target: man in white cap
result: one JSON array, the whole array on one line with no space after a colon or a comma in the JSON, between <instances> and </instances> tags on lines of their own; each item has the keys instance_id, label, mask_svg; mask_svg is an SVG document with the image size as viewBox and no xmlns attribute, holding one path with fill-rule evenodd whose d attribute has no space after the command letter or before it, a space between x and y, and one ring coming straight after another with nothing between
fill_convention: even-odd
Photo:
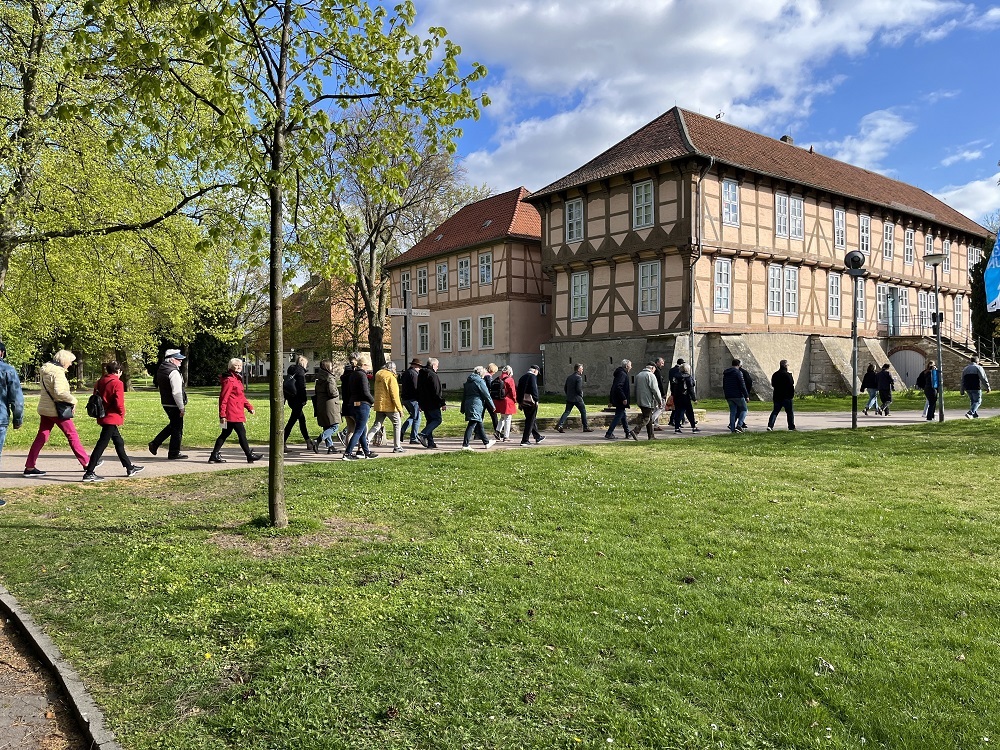
<instances>
[{"instance_id":1,"label":"man in white cap","mask_svg":"<svg viewBox=\"0 0 1000 750\"><path fill-rule=\"evenodd\" d=\"M183 422L187 399L182 376L179 369L182 361L186 358L178 349L167 349L164 358L157 371L154 381L160 393L161 405L168 417L169 423L148 445L149 450L154 456L163 442L169 438L168 459L173 460L185 459L189 457L180 453L183 430Z\"/></svg>"}]
</instances>

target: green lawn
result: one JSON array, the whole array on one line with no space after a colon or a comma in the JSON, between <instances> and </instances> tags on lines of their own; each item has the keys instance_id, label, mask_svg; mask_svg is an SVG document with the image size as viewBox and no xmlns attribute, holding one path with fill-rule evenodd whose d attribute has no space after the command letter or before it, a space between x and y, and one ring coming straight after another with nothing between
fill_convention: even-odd
<instances>
[{"instance_id":1,"label":"green lawn","mask_svg":"<svg viewBox=\"0 0 1000 750\"><path fill-rule=\"evenodd\" d=\"M121 431L129 448L134 452L145 451L145 445L166 425L166 418L160 406L158 393L151 391L139 391L126 394L126 423ZM185 420L184 447L210 448L219 434L217 404L218 388L191 388L189 392L189 402ZM256 415L248 417L247 428L250 441L255 445L267 444L269 403L265 386L256 384L251 389L249 397L256 407ZM27 449L34 438L38 426L37 395L29 393L26 398L26 421L21 430L8 432L6 447ZM797 397L795 409L805 412L851 411L851 401L847 396L813 395ZM465 428L464 419L459 410L461 396L453 393L449 395L448 408L443 412L444 422L436 434L451 437L461 435ZM95 445L100 431L95 421L87 416L84 408L89 392L77 394L79 401L75 423L85 446ZM894 410L914 410L923 408L924 399L922 393L914 391L896 393L893 405ZM562 414L565 404L562 397L549 396L543 398L539 411L539 418L556 418ZM947 392L945 403L947 413L959 416L968 409L968 399L955 392ZM724 399L704 399L695 405L707 410L728 420L728 407ZM590 396L587 400L589 413L599 412L607 406L607 397ZM53 448L68 449L67 441L57 428L52 434L50 444ZM1000 392L985 394L983 408L1000 406ZM307 418L311 435L321 432L312 416L311 405L307 405ZM765 412L771 410L771 402L751 402L750 411ZM291 439L293 445L301 442L301 436L296 428ZM862 398L859 409L866 403Z\"/></svg>"},{"instance_id":2,"label":"green lawn","mask_svg":"<svg viewBox=\"0 0 1000 750\"><path fill-rule=\"evenodd\" d=\"M259 521L267 506L262 469L177 478L5 491L9 504L0 513L0 577L77 665L127 750L162 748L755 748L988 748L1000 738L1000 619L1000 507L996 504L997 419L895 428L776 434L488 453L424 455L364 463L327 462L287 469L291 530L279 534Z\"/></svg>"}]
</instances>

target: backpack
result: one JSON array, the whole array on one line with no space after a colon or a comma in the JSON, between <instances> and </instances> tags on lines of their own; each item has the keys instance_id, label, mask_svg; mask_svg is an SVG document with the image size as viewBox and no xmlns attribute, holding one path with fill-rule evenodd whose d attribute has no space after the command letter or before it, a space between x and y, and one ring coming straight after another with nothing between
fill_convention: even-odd
<instances>
[{"instance_id":1,"label":"backpack","mask_svg":"<svg viewBox=\"0 0 1000 750\"><path fill-rule=\"evenodd\" d=\"M505 397L505 390L503 380L498 376L492 377L489 387L489 391L491 398L495 402Z\"/></svg>"},{"instance_id":2,"label":"backpack","mask_svg":"<svg viewBox=\"0 0 1000 750\"><path fill-rule=\"evenodd\" d=\"M297 397L296 379L294 374L287 374L283 382L283 394L286 400L291 400Z\"/></svg>"},{"instance_id":3,"label":"backpack","mask_svg":"<svg viewBox=\"0 0 1000 750\"><path fill-rule=\"evenodd\" d=\"M104 402L99 393L95 390L88 400L86 407L86 411L89 416L96 419L103 419L106 415L106 410Z\"/></svg>"}]
</instances>

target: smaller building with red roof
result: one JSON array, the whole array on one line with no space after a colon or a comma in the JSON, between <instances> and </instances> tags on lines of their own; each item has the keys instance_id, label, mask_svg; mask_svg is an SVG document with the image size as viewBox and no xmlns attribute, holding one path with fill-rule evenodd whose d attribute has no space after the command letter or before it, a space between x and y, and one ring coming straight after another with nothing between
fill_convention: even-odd
<instances>
[{"instance_id":1,"label":"smaller building with red roof","mask_svg":"<svg viewBox=\"0 0 1000 750\"><path fill-rule=\"evenodd\" d=\"M441 380L450 388L458 388L475 365L510 364L517 375L539 361L540 348L550 337L551 285L542 269L541 246L541 217L536 207L524 201L531 193L522 187L467 205L411 248L385 266L391 274L392 306L404 309L404 290L413 309L429 313L410 317L404 332L404 316L394 316L391 325L394 355L401 360L438 358Z\"/></svg>"}]
</instances>

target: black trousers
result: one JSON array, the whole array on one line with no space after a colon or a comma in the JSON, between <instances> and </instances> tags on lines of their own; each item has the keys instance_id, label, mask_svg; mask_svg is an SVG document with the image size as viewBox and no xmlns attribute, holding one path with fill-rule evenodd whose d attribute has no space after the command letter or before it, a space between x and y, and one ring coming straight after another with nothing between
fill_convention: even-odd
<instances>
[{"instance_id":1,"label":"black trousers","mask_svg":"<svg viewBox=\"0 0 1000 750\"><path fill-rule=\"evenodd\" d=\"M180 410L175 406L171 406L163 405L163 408L169 419L169 424L151 441L150 445L157 449L164 441L169 440L168 458L175 458L180 454L183 431L183 415Z\"/></svg>"},{"instance_id":2,"label":"black trousers","mask_svg":"<svg viewBox=\"0 0 1000 750\"><path fill-rule=\"evenodd\" d=\"M287 443L290 434L294 427L296 422L298 422L302 435L307 444L312 440L309 435L306 420L303 411L305 404L296 404L288 403L291 409L291 413L284 429L284 440Z\"/></svg>"},{"instance_id":3,"label":"black trousers","mask_svg":"<svg viewBox=\"0 0 1000 750\"><path fill-rule=\"evenodd\" d=\"M693 428L696 425L692 402L690 396L686 395L675 394L674 399L674 409L671 414L670 423L676 428L684 427L685 415Z\"/></svg>"},{"instance_id":4,"label":"black trousers","mask_svg":"<svg viewBox=\"0 0 1000 750\"><path fill-rule=\"evenodd\" d=\"M129 470L132 466L132 462L126 452L124 442L117 425L103 425L99 438L91 454L90 460L86 468L86 472L93 472L103 455L109 442L113 443L118 457L123 467Z\"/></svg>"},{"instance_id":5,"label":"black trousers","mask_svg":"<svg viewBox=\"0 0 1000 750\"><path fill-rule=\"evenodd\" d=\"M531 405L522 404L521 408L524 415L524 424L521 443L525 444L529 442L529 437L533 437L537 442L541 437L537 429L536 420L538 408L537 404Z\"/></svg>"},{"instance_id":6,"label":"black trousers","mask_svg":"<svg viewBox=\"0 0 1000 750\"><path fill-rule=\"evenodd\" d=\"M221 432L215 443L212 454L217 457L223 445L232 433L236 433L241 447L248 459L251 457L251 451L246 434L245 423L241 422L227 422L227 426Z\"/></svg>"}]
</instances>

